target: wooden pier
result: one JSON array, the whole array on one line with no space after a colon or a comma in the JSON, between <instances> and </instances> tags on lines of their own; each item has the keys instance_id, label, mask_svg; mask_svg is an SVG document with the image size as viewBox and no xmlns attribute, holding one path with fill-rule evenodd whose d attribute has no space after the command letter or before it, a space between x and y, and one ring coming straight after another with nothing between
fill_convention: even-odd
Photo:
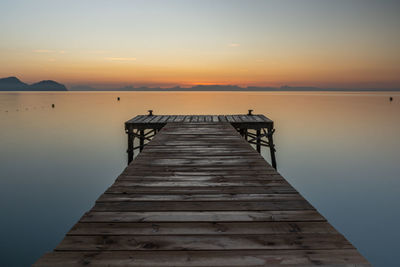
<instances>
[{"instance_id":1,"label":"wooden pier","mask_svg":"<svg viewBox=\"0 0 400 267\"><path fill-rule=\"evenodd\" d=\"M153 111L149 109L149 115L138 115L125 123L125 129L128 136L128 164L134 159L134 151L137 150L142 151L146 143L150 141L152 137L168 123L176 122L195 123L200 123L204 122L209 123L227 122L233 126L250 144L256 145L256 151L261 152L261 146L268 147L270 151L271 165L276 169L277 166L275 154L275 148L273 140L273 135L275 131L273 121L263 115L258 115L252 114L253 110L249 110L247 115L153 115ZM134 146L134 139L136 138L140 140L139 146Z\"/></svg>"},{"instance_id":2,"label":"wooden pier","mask_svg":"<svg viewBox=\"0 0 400 267\"><path fill-rule=\"evenodd\" d=\"M370 266L366 259L339 233L270 165L251 146L244 137L246 132L230 121L223 121L217 116L212 116L212 121L203 118L189 121L182 119L158 122L161 126L153 125L153 139L146 139L146 133L139 132L150 128L140 128L136 119L126 122L128 136L136 129L135 136L143 137L139 149L144 149L129 165L106 192L100 196L93 208L74 225L54 251L46 254L36 262L34 266L221 266L275 266L279 265L300 266L318 265L351 266ZM272 130L273 124L269 126L260 121L260 125ZM130 139L129 144L132 148L134 142ZM144 121L147 117L138 117ZM271 137L269 145L273 144Z\"/></svg>"}]
</instances>

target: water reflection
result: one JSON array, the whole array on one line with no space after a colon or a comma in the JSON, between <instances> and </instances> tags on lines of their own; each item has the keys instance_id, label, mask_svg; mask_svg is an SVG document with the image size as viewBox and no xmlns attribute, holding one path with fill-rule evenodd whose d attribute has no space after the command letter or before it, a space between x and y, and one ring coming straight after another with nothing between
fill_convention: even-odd
<instances>
[{"instance_id":1,"label":"water reflection","mask_svg":"<svg viewBox=\"0 0 400 267\"><path fill-rule=\"evenodd\" d=\"M0 93L0 100L0 208L2 212L1 235L6 242L1 242L2 262L7 266L25 266L30 264L46 251L52 250L83 213L91 207L96 199L114 180L126 164L126 139L123 122L138 114L143 114L152 109L155 114L215 114L246 113L248 109L254 109L256 113L262 113L274 120L277 131L275 137L279 170L306 198L376 266L395 266L399 249L397 243L400 233L397 226L400 214L397 204L400 200L399 158L400 152L399 93L247 93L207 92L173 93L142 92L94 93L70 92L66 93ZM266 150L264 157L269 158Z\"/></svg>"}]
</instances>

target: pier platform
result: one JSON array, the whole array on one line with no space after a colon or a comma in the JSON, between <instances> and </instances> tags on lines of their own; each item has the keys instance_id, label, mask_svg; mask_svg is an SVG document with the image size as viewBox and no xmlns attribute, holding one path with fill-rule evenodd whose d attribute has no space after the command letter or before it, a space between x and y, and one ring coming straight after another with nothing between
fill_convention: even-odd
<instances>
[{"instance_id":1,"label":"pier platform","mask_svg":"<svg viewBox=\"0 0 400 267\"><path fill-rule=\"evenodd\" d=\"M138 115L125 123L125 129L128 136L128 164L134 159L134 151L137 150L141 151L144 147L158 131L164 127L168 123L176 123L180 122L189 123L220 123L228 123L237 130L246 141L255 145L256 149L260 154L261 150L261 147L268 147L270 152L271 164L276 170L277 166L275 152L275 148L273 140L273 135L275 131L274 124L272 120L263 115L252 114L252 110L248 110L248 114L244 115L238 114L240 115L153 115L153 111L149 110L149 115ZM136 137L141 142L136 146L134 146L134 141Z\"/></svg>"},{"instance_id":2,"label":"pier platform","mask_svg":"<svg viewBox=\"0 0 400 267\"><path fill-rule=\"evenodd\" d=\"M229 121L214 120L188 121L183 120L162 122L163 126L157 129L152 138L143 140L142 150L108 189L98 199L92 209L82 216L56 248L39 259L33 266L245 266L308 266L312 265L341 266L370 266L368 262L347 239L332 227L321 214L290 185L246 140L244 133ZM140 139L140 131L148 128L139 128L138 122L126 122L127 133L131 134L136 128Z\"/></svg>"}]
</instances>

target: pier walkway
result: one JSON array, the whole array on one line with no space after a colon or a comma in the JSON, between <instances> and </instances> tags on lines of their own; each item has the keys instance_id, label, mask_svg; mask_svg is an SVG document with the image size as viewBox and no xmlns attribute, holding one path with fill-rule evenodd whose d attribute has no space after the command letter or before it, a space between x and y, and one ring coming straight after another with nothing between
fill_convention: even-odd
<instances>
[{"instance_id":1,"label":"pier walkway","mask_svg":"<svg viewBox=\"0 0 400 267\"><path fill-rule=\"evenodd\" d=\"M183 122L166 123L141 152L96 202L93 208L74 225L54 251L46 254L36 262L34 266L226 266L324 265L347 266L370 266L364 257L339 233L270 165L251 146L229 122Z\"/></svg>"}]
</instances>

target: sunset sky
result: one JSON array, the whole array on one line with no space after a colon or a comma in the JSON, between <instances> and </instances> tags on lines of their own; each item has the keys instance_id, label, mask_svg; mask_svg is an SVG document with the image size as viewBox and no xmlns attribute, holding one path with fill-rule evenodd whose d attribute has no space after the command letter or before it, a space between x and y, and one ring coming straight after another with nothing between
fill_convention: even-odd
<instances>
[{"instance_id":1,"label":"sunset sky","mask_svg":"<svg viewBox=\"0 0 400 267\"><path fill-rule=\"evenodd\" d=\"M99 87L134 85L161 86L190 86L198 84L234 84L242 86L311 86L345 88L400 88L400 0L305 0L279 0L273 1L245 0L135 0L116 1L94 0L67 1L49 0L0 0L0 77L15 76L28 83L46 79L52 79L70 86L77 85L88 85Z\"/></svg>"}]
</instances>

